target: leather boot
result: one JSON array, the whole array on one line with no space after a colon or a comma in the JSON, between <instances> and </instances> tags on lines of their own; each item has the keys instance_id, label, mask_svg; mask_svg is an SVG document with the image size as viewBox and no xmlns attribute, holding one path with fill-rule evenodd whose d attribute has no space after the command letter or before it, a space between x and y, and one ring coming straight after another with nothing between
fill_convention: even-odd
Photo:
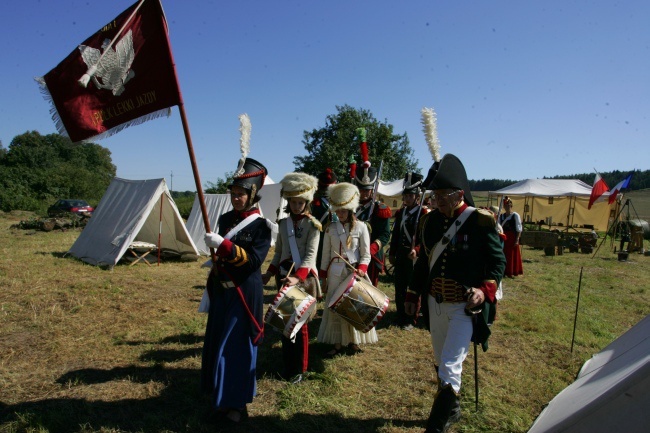
<instances>
[{"instance_id":1,"label":"leather boot","mask_svg":"<svg viewBox=\"0 0 650 433\"><path fill-rule=\"evenodd\" d=\"M458 395L454 391L450 384L446 384L440 389L435 398L426 427L425 433L444 433L452 423L460 419L460 407ZM452 419L452 412L457 419Z\"/></svg>"}]
</instances>

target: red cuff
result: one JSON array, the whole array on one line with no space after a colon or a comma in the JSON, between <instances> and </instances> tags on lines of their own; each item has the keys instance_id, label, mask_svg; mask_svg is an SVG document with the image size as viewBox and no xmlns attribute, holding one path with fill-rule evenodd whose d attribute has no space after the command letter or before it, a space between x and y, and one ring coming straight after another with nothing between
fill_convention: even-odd
<instances>
[{"instance_id":1,"label":"red cuff","mask_svg":"<svg viewBox=\"0 0 650 433\"><path fill-rule=\"evenodd\" d=\"M302 283L305 279L306 279L309 274L309 268L305 267L301 267L296 271L294 275L298 278L299 278Z\"/></svg>"},{"instance_id":2,"label":"red cuff","mask_svg":"<svg viewBox=\"0 0 650 433\"><path fill-rule=\"evenodd\" d=\"M379 250L379 246L376 242L372 242L370 246L370 254L374 256L376 255Z\"/></svg>"},{"instance_id":3,"label":"red cuff","mask_svg":"<svg viewBox=\"0 0 650 433\"><path fill-rule=\"evenodd\" d=\"M508 238L507 237L504 233L499 233L499 236L503 242L504 241Z\"/></svg>"},{"instance_id":4,"label":"red cuff","mask_svg":"<svg viewBox=\"0 0 650 433\"><path fill-rule=\"evenodd\" d=\"M497 289L497 284L493 281L485 281L477 288L479 289L483 292L486 298L489 302L494 303L495 301L495 297Z\"/></svg>"},{"instance_id":5,"label":"red cuff","mask_svg":"<svg viewBox=\"0 0 650 433\"><path fill-rule=\"evenodd\" d=\"M328 278L327 277L327 270L320 270L318 275L320 279Z\"/></svg>"},{"instance_id":6,"label":"red cuff","mask_svg":"<svg viewBox=\"0 0 650 433\"><path fill-rule=\"evenodd\" d=\"M221 257L229 257L232 255L233 247L234 244L228 239L224 239L220 245L215 254Z\"/></svg>"},{"instance_id":7,"label":"red cuff","mask_svg":"<svg viewBox=\"0 0 650 433\"><path fill-rule=\"evenodd\" d=\"M357 267L357 269L364 272L365 273L367 273L368 265L366 264L359 264Z\"/></svg>"},{"instance_id":8,"label":"red cuff","mask_svg":"<svg viewBox=\"0 0 650 433\"><path fill-rule=\"evenodd\" d=\"M272 264L267 268L267 272L273 275L276 275L278 272L278 268Z\"/></svg>"}]
</instances>

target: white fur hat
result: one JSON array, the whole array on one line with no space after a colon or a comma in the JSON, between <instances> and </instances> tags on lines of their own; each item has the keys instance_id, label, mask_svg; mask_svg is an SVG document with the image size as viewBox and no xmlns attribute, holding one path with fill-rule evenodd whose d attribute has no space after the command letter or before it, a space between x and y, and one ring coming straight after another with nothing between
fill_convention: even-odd
<instances>
[{"instance_id":1,"label":"white fur hat","mask_svg":"<svg viewBox=\"0 0 650 433\"><path fill-rule=\"evenodd\" d=\"M311 202L318 185L318 179L315 177L305 173L299 172L294 172L285 175L281 181L282 189L282 197L289 199L295 197L304 199Z\"/></svg>"},{"instance_id":2,"label":"white fur hat","mask_svg":"<svg viewBox=\"0 0 650 433\"><path fill-rule=\"evenodd\" d=\"M346 209L354 211L359 206L359 191L356 185L344 182L328 186L331 207L333 211L340 209Z\"/></svg>"}]
</instances>

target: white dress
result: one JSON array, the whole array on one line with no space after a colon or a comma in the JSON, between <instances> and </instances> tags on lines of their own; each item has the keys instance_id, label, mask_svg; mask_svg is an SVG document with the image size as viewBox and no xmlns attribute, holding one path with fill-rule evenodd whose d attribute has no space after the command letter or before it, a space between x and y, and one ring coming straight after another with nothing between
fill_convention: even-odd
<instances>
[{"instance_id":1,"label":"white dress","mask_svg":"<svg viewBox=\"0 0 650 433\"><path fill-rule=\"evenodd\" d=\"M371 259L369 247L371 242L366 224L361 221L355 221L351 234L348 224L342 225L338 222L330 224L325 232L323 240L323 254L321 264L323 270L327 269L327 292L322 319L317 338L320 343L348 345L349 343L360 344L376 343L378 339L375 328L365 333L360 332L339 315L327 308L339 285L349 279L352 272L336 254L346 257L348 261L357 264L369 265ZM344 231L343 238L351 237L351 243L348 249L354 257L347 257L346 250L340 239L339 230Z\"/></svg>"}]
</instances>

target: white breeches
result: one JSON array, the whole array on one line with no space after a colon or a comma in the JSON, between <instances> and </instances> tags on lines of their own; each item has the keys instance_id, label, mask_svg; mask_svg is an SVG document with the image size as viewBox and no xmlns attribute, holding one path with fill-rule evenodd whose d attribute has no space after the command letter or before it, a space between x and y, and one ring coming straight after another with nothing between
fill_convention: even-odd
<instances>
[{"instance_id":1,"label":"white breeches","mask_svg":"<svg viewBox=\"0 0 650 433\"><path fill-rule=\"evenodd\" d=\"M428 299L431 338L436 362L439 367L439 376L444 385L451 384L455 392L460 392L462 368L462 364L467 355L473 331L472 320L464 311L466 303L437 303L433 297L429 294Z\"/></svg>"}]
</instances>

